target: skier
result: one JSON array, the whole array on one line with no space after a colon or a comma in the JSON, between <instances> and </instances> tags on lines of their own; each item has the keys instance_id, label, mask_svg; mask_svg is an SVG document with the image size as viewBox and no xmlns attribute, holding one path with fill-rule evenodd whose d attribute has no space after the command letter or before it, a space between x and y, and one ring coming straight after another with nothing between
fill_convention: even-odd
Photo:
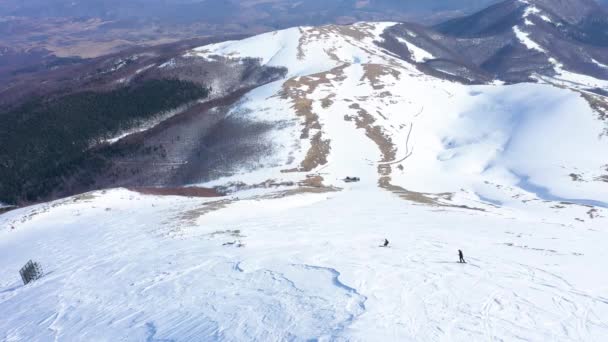
<instances>
[{"instance_id":1,"label":"skier","mask_svg":"<svg viewBox=\"0 0 608 342\"><path fill-rule=\"evenodd\" d=\"M464 259L463 252L460 250L458 250L459 258L459 263L466 263L466 261Z\"/></svg>"},{"instance_id":2,"label":"skier","mask_svg":"<svg viewBox=\"0 0 608 342\"><path fill-rule=\"evenodd\" d=\"M389 245L389 241L385 238L384 245L383 243L382 247L387 247Z\"/></svg>"}]
</instances>

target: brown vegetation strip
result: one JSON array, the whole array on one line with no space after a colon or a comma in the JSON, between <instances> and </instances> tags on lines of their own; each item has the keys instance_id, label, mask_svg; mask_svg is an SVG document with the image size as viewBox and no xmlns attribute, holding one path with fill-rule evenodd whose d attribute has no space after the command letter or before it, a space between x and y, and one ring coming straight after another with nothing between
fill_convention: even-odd
<instances>
[{"instance_id":1,"label":"brown vegetation strip","mask_svg":"<svg viewBox=\"0 0 608 342\"><path fill-rule=\"evenodd\" d=\"M284 172L307 172L327 163L327 157L330 151L330 139L323 139L322 126L319 121L319 116L313 112L313 100L306 97L313 93L320 85L332 82L327 76L334 75L336 80L344 80L343 69L349 65L345 64L329 71L308 76L292 78L284 82L281 97L293 101L292 107L295 111L296 115L303 118L304 124L300 135L300 139L310 139L311 146L307 153L305 158L298 167L282 171ZM326 101L321 102L324 107L331 105L329 97ZM318 130L318 132L311 137L311 130Z\"/></svg>"},{"instance_id":2,"label":"brown vegetation strip","mask_svg":"<svg viewBox=\"0 0 608 342\"><path fill-rule=\"evenodd\" d=\"M142 194L147 195L170 196L198 197L222 197L223 195L216 190L207 188L195 187L187 187L167 188L145 187L138 187L136 188L129 188L129 190Z\"/></svg>"},{"instance_id":3,"label":"brown vegetation strip","mask_svg":"<svg viewBox=\"0 0 608 342\"><path fill-rule=\"evenodd\" d=\"M391 138L384 134L382 127L378 125L373 125L376 121L372 115L364 109L357 103L353 103L348 107L357 111L357 116L353 116L345 115L345 121L355 121L357 128L365 129L367 137L377 144L382 154L382 162L388 162L393 161L396 157L396 148Z\"/></svg>"},{"instance_id":4,"label":"brown vegetation strip","mask_svg":"<svg viewBox=\"0 0 608 342\"><path fill-rule=\"evenodd\" d=\"M588 102L591 107L598 115L598 119L606 123L606 127L604 130L603 135L608 136L608 100L604 97L583 92L580 92L581 96Z\"/></svg>"},{"instance_id":5,"label":"brown vegetation strip","mask_svg":"<svg viewBox=\"0 0 608 342\"><path fill-rule=\"evenodd\" d=\"M234 201L226 199L222 200L207 202L196 208L188 210L179 214L174 218L167 222L167 224L172 223L170 224L180 223L173 228L173 232L178 232L184 228L184 226L188 227L195 226L198 219L203 216L211 212L223 209Z\"/></svg>"},{"instance_id":6,"label":"brown vegetation strip","mask_svg":"<svg viewBox=\"0 0 608 342\"><path fill-rule=\"evenodd\" d=\"M486 211L485 209L466 206L467 205L455 205L443 203L438 200L440 198L447 200L452 200L453 194L449 193L441 193L435 194L423 193L411 191L399 186L391 184L391 178L387 176L379 178L379 187L386 189L398 195L399 197L408 201L414 202L425 205L431 206L451 208L464 209L479 211Z\"/></svg>"},{"instance_id":7,"label":"brown vegetation strip","mask_svg":"<svg viewBox=\"0 0 608 342\"><path fill-rule=\"evenodd\" d=\"M381 81L381 77L389 75L393 76L395 79L399 79L401 73L397 70L391 67L386 65L376 64L363 64L364 74L360 81L369 80L374 90L380 90L385 87L384 83Z\"/></svg>"}]
</instances>

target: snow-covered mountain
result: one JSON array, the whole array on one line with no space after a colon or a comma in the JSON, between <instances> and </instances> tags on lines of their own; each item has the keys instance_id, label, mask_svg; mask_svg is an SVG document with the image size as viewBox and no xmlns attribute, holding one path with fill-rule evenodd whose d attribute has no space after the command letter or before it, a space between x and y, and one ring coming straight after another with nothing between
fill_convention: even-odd
<instances>
[{"instance_id":1,"label":"snow-covered mountain","mask_svg":"<svg viewBox=\"0 0 608 342\"><path fill-rule=\"evenodd\" d=\"M257 184L268 180L301 182L312 174L321 177L327 185L340 186L342 176L353 174L361 175L365 184L384 187L398 186L421 193L451 193L463 202L479 200L479 196L503 203L516 196L531 191L540 199L560 198L566 201L579 198L606 206L608 186L604 180L606 162L601 156L606 144L605 102L603 97L584 88L605 87L606 81L583 75L576 75L582 80L570 89L554 86L566 84L559 76L538 75L540 83L504 85L498 79L486 85L466 85L428 75L420 65L435 59L434 55L404 38L397 38L410 53L410 60L404 60L382 47L384 32L395 24L388 23L374 24L362 23L350 27L332 26L316 28L297 28L272 33L236 42L228 42L196 49L189 53L190 58L214 59L218 56L258 58L263 65L288 67L286 79L263 86L248 94L231 113L245 120L270 123L277 128L265 138L273 145L273 153L265 160L231 177L214 180L212 185L243 181L249 184ZM561 144L561 137L570 137L578 143Z\"/></svg>"},{"instance_id":2,"label":"snow-covered mountain","mask_svg":"<svg viewBox=\"0 0 608 342\"><path fill-rule=\"evenodd\" d=\"M361 23L349 26L297 27L244 39L203 46L185 52L179 59L240 66L253 58L265 68L286 68L285 78L254 88L225 110L222 124L266 128L246 142L234 138L234 150L244 143L261 147L245 160L214 178L194 185L220 190L228 195L217 198L188 198L145 194L125 189L104 190L11 211L0 216L0 330L3 340L145 340L149 341L248 340L458 341L481 340L600 340L608 334L608 283L605 276L608 235L608 100L603 94L608 89L601 43L574 53L559 46L573 42L582 17L564 7L568 18L548 10L544 1L530 1L497 4L513 10L505 17L490 17L501 24L489 30L484 13L432 29L398 23ZM20 284L18 269L30 258L43 264L47 276L25 287ZM469 264L457 264L457 249L462 249ZM166 70L180 67L175 61L152 67ZM458 31L472 22L479 22L479 30ZM563 41L549 43L543 37L560 35ZM221 74L213 88L222 90ZM345 182L345 177L359 177L359 182ZM386 237L390 248L377 247Z\"/></svg>"},{"instance_id":3,"label":"snow-covered mountain","mask_svg":"<svg viewBox=\"0 0 608 342\"><path fill-rule=\"evenodd\" d=\"M469 16L448 21L438 25L432 29L409 24L397 25L386 34L390 37L386 45L397 53L401 53L394 39L410 39L433 54L439 60L426 63L428 67L437 72L448 69L451 73L462 74L466 78L473 81L484 82L491 78L497 78L509 82L521 82L533 80L539 75L560 76L567 79L571 78L566 70L581 74L590 75L604 79L608 78L608 17L605 11L592 1L575 1L507 0Z\"/></svg>"}]
</instances>

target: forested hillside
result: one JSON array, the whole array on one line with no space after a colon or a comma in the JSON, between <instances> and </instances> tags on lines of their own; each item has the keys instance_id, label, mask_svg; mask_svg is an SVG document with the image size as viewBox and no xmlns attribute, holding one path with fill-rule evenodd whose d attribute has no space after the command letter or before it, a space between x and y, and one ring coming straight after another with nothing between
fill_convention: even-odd
<instances>
[{"instance_id":1,"label":"forested hillside","mask_svg":"<svg viewBox=\"0 0 608 342\"><path fill-rule=\"evenodd\" d=\"M23 201L33 201L47 194L60 183L62 178L68 176L84 162L87 150L125 131L142 124L160 114L195 100L204 98L209 94L207 89L191 82L176 80L147 80L138 85L128 86L106 92L81 92L53 99L39 99L33 100L19 107L0 114L4 123L0 127L0 202L17 203ZM93 168L103 166L103 160L96 160L97 165L87 165Z\"/></svg>"}]
</instances>

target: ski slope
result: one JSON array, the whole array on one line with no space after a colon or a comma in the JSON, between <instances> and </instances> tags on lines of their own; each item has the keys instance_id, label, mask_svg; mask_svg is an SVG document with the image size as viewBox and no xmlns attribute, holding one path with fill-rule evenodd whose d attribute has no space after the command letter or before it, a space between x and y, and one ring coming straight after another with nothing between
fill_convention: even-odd
<instances>
[{"instance_id":1,"label":"ski slope","mask_svg":"<svg viewBox=\"0 0 608 342\"><path fill-rule=\"evenodd\" d=\"M207 200L144 196L121 189L14 211L1 216L0 249L0 306L4 314L0 320L1 339L8 341L146 340L151 341L250 340L386 340L390 341L451 340L570 340L601 341L608 333L608 291L605 270L607 232L604 219L581 226L565 224L553 217L517 213L475 213L465 209L442 209L415 205L387 192L356 183L339 192L298 194L276 198L243 197L226 204L224 208L200 215L201 209L215 206ZM48 275L33 284L22 287L17 270L29 258L40 261ZM457 249L462 249L469 264L457 264ZM391 243L390 248L377 247L386 237Z\"/></svg>"},{"instance_id":2,"label":"ski slope","mask_svg":"<svg viewBox=\"0 0 608 342\"><path fill-rule=\"evenodd\" d=\"M193 49L187 58L228 59L256 58L266 65L288 67L286 79L251 90L228 114L239 119L276 127L259 138L273 147L265 157L236 168L231 175L199 186L220 186L235 191L222 198L193 198L144 195L124 189L100 191L0 214L0 339L4 341L310 341L603 341L608 334L607 222L608 210L608 124L584 90L586 81L573 85L543 78L533 84L503 85L499 83L471 86L434 78L376 45L388 23L361 23L350 26L300 27ZM40 262L47 274L40 280L23 287L17 270L30 259ZM433 58L432 54L403 40L418 62ZM458 264L458 248L464 251L468 264ZM345 176L361 177L361 182L344 183ZM378 247L386 237L391 242L388 249Z\"/></svg>"}]
</instances>

